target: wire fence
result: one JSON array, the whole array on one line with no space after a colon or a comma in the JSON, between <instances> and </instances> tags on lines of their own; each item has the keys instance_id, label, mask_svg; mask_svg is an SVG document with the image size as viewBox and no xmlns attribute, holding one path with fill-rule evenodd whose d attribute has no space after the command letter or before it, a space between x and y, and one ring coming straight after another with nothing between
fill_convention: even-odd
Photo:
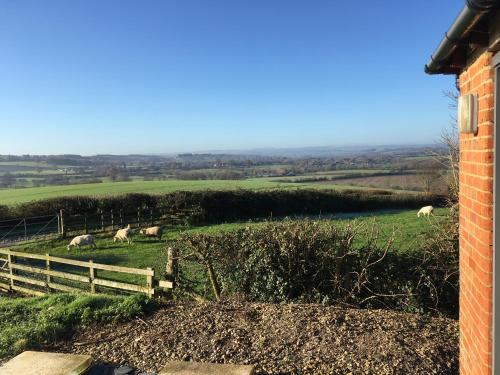
<instances>
[{"instance_id":1,"label":"wire fence","mask_svg":"<svg viewBox=\"0 0 500 375\"><path fill-rule=\"evenodd\" d=\"M48 216L29 217L12 219L0 221L0 246L21 241L26 241L37 238L41 238L59 233L59 220L58 215L46 215Z\"/></svg>"},{"instance_id":2,"label":"wire fence","mask_svg":"<svg viewBox=\"0 0 500 375\"><path fill-rule=\"evenodd\" d=\"M68 214L62 210L52 215L19 218L0 221L0 247L4 247L14 243L36 240L55 238L59 236L108 232L123 228L129 225L133 228L140 228L154 226L174 227L188 226L194 210L179 210L174 213L159 209L138 208L134 210L112 210L89 214Z\"/></svg>"}]
</instances>

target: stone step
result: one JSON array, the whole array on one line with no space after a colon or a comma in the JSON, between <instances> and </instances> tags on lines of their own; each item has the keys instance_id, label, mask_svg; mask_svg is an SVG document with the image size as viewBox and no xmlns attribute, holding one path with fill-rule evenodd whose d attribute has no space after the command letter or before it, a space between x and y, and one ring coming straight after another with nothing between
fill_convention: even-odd
<instances>
[{"instance_id":1,"label":"stone step","mask_svg":"<svg viewBox=\"0 0 500 375\"><path fill-rule=\"evenodd\" d=\"M248 365L217 364L191 362L169 362L159 373L159 375L254 375L254 366Z\"/></svg>"},{"instance_id":2,"label":"stone step","mask_svg":"<svg viewBox=\"0 0 500 375\"><path fill-rule=\"evenodd\" d=\"M23 374L38 375L77 375L84 374L86 370L90 367L92 360L90 356L86 355L76 355L60 353L56 353L29 351L25 351L9 361L0 368L0 375L19 375Z\"/></svg>"}]
</instances>

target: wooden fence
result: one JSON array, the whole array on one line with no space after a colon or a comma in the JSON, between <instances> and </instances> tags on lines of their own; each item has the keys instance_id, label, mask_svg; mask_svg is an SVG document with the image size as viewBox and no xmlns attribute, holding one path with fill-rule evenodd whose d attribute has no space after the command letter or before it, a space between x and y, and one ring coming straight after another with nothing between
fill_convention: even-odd
<instances>
[{"instance_id":1,"label":"wooden fence","mask_svg":"<svg viewBox=\"0 0 500 375\"><path fill-rule=\"evenodd\" d=\"M54 291L75 292L84 292L97 293L99 288L107 288L129 292L143 293L152 296L163 290L171 290L173 286L173 281L156 280L154 270L150 268L142 269L95 263L91 260L83 261L51 256L47 254L37 254L13 251L5 249L0 249L0 264L0 288L9 291L15 291L32 295L43 295ZM122 274L135 275L145 278L144 283L134 283L119 281L98 277L98 271L105 271ZM70 267L78 269L78 271L65 269Z\"/></svg>"},{"instance_id":2,"label":"wooden fence","mask_svg":"<svg viewBox=\"0 0 500 375\"><path fill-rule=\"evenodd\" d=\"M32 217L23 217L0 220L0 247L7 247L14 243L47 238L54 238L61 236L115 231L130 224L132 228L138 228L157 225L172 227L189 225L190 218L197 213L194 209L179 209L174 212L168 212L164 209L158 208L138 208L126 211L120 209L116 210L101 211L89 214L85 213L70 213L62 210L52 215Z\"/></svg>"}]
</instances>

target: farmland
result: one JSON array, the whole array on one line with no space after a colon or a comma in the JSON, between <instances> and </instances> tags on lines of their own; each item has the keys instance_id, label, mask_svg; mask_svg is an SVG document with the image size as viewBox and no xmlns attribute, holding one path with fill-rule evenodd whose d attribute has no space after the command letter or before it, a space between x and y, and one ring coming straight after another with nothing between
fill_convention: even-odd
<instances>
[{"instance_id":1,"label":"farmland","mask_svg":"<svg viewBox=\"0 0 500 375\"><path fill-rule=\"evenodd\" d=\"M85 261L92 260L96 262L136 268L158 267L161 262L165 248L165 243L135 235L133 244L129 245L125 243L113 243L111 234L98 235L96 239L98 250L91 250L84 248L67 250L66 246L69 241L60 239L25 243L10 247L14 250L42 254L47 254ZM339 224L346 221L355 219L359 222L374 225L381 230L381 241L385 240L394 233L395 237L394 250L406 252L417 248L422 236L426 234L431 229L430 221L424 218L417 218L415 210L405 210L399 211L387 210L368 213L331 215L323 220ZM265 223L254 221L202 226L189 228L170 228L167 232L166 238L167 242L171 242L179 238L180 233L215 233L240 229L249 226L261 226ZM437 209L435 217L429 220L438 220L445 214L446 209ZM134 276L122 275L119 281L135 281Z\"/></svg>"},{"instance_id":2,"label":"farmland","mask_svg":"<svg viewBox=\"0 0 500 375\"><path fill-rule=\"evenodd\" d=\"M219 154L182 154L166 156L144 155L99 155L91 156L69 155L46 156L40 155L26 155L22 156L0 155L0 205L9 205L48 198L79 195L92 196L113 195L131 193L166 193L176 191L223 190L247 189L251 190L274 189L381 189L403 192L419 192L442 193L446 188L442 181L446 171L429 155L439 153L439 148L432 151L423 148L370 149L341 153L333 151L330 155L316 156L282 156Z\"/></svg>"},{"instance_id":3,"label":"farmland","mask_svg":"<svg viewBox=\"0 0 500 375\"><path fill-rule=\"evenodd\" d=\"M84 184L53 186L36 187L19 189L0 189L0 204L10 205L49 198L65 196L76 196L80 195L91 196L108 196L129 193L149 193L156 194L177 191L220 190L229 190L242 189L257 190L283 188L287 189L306 188L329 189L344 189L353 187L346 185L333 185L317 183L289 183L273 182L266 178L256 178L258 179L236 180L191 180L142 181L107 182L91 184Z\"/></svg>"}]
</instances>

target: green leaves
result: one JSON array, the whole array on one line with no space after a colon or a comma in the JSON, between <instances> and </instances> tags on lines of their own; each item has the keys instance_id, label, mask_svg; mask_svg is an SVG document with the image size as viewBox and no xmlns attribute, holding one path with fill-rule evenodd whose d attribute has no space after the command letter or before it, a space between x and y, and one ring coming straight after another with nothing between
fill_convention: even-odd
<instances>
[{"instance_id":1,"label":"green leaves","mask_svg":"<svg viewBox=\"0 0 500 375\"><path fill-rule=\"evenodd\" d=\"M458 279L450 279L450 285L445 285L444 275L448 265L451 269L457 265L456 260L444 251L431 253L442 236L436 230L432 240L427 237L416 241L419 246L413 251L399 251L394 245L397 231L390 234L382 233L376 220L369 222L342 222L301 220L297 221L286 220L282 222L269 222L261 226L253 226L234 231L211 234L183 234L177 244L184 258L180 262L181 271L186 261L197 263L204 269L209 263L213 269L222 299L236 296L251 301L279 303L296 302L328 303L367 308L393 308L413 312L434 311L438 310L450 314L455 314L459 291L452 288L458 284ZM203 289L199 283L204 283L206 292L210 290L209 276L205 270L205 276L190 286L198 290ZM209 292L204 297L213 298L214 294ZM178 287L183 288L181 279Z\"/></svg>"}]
</instances>

